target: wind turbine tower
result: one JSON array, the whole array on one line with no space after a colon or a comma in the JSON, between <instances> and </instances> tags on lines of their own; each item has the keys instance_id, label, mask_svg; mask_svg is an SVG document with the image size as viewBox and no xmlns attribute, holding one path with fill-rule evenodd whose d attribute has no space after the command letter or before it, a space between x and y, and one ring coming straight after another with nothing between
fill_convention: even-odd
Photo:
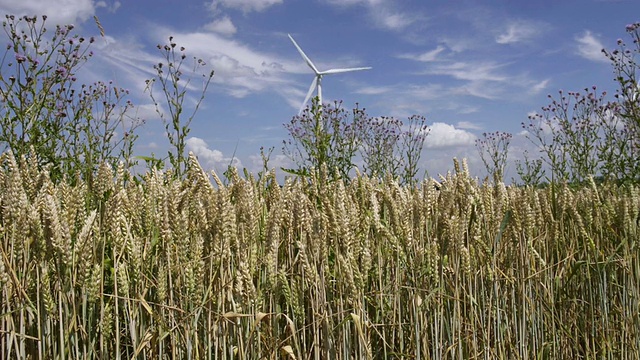
<instances>
[{"instance_id":1,"label":"wind turbine tower","mask_svg":"<svg viewBox=\"0 0 640 360\"><path fill-rule=\"evenodd\" d=\"M322 107L322 93L321 82L324 75L341 73L364 70L368 70L372 68L370 67L347 68L343 69L331 69L324 71L319 71L317 68L296 42L290 34L288 34L290 39L299 52L302 57L315 74L315 77L303 102L299 111L299 114L301 114L312 95L315 89L317 94L319 102L319 106Z\"/></svg>"}]
</instances>

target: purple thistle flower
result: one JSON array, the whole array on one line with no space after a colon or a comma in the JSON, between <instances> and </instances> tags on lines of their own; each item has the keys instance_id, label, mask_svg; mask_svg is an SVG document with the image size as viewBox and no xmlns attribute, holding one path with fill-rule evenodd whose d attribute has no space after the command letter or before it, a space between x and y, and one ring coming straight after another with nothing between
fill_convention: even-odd
<instances>
[{"instance_id":1,"label":"purple thistle flower","mask_svg":"<svg viewBox=\"0 0 640 360\"><path fill-rule=\"evenodd\" d=\"M17 62L20 63L21 63L27 60L27 59L24 55L20 54L18 54L16 53L15 57Z\"/></svg>"}]
</instances>

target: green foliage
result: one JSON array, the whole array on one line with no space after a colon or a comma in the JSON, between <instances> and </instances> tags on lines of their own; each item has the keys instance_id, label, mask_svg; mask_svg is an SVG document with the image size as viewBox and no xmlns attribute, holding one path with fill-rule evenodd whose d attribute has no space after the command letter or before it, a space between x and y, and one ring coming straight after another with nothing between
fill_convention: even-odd
<instances>
[{"instance_id":1,"label":"green foliage","mask_svg":"<svg viewBox=\"0 0 640 360\"><path fill-rule=\"evenodd\" d=\"M549 96L550 104L542 107L542 111L530 117L528 122L522 124L527 133L527 138L533 142L543 155L538 159L525 158L524 162L516 164L525 183L537 182L544 177L548 181L567 181L571 183L584 183L588 178L599 176L606 180L619 182L640 181L640 99L637 75L639 67L634 57L640 52L640 23L627 25L627 31L633 40L633 46L630 50L622 40L618 40L618 49L602 52L610 59L618 86L614 101L606 101L606 92L598 93L596 85L579 92L566 92L560 91L557 97ZM541 167L541 160L547 165L548 173Z\"/></svg>"},{"instance_id":2,"label":"green foliage","mask_svg":"<svg viewBox=\"0 0 640 360\"><path fill-rule=\"evenodd\" d=\"M283 152L296 163L298 169L282 169L289 173L308 178L314 169L320 169L325 165L328 171L330 179L349 179L349 173L354 167L353 159L356 153L359 141L355 129L355 125L364 115L364 111L357 108L353 110L353 116L349 120L349 112L343 108L341 103L336 102L332 105L321 106L315 96L311 107L304 110L302 114L293 118L290 123L284 124L291 138L284 142Z\"/></svg>"},{"instance_id":3,"label":"green foliage","mask_svg":"<svg viewBox=\"0 0 640 360\"><path fill-rule=\"evenodd\" d=\"M610 150L605 158L606 173L620 173L626 175L618 177L618 180L633 180L640 181L640 165L637 160L640 156L640 85L637 77L640 66L636 60L636 56L640 54L640 21L626 26L626 30L632 40L632 45L628 46L621 38L617 42L618 48L611 51L603 50L604 54L608 56L613 67L615 79L619 86L615 93L616 103L616 114L624 125L621 129L610 129L612 133L620 135L610 139Z\"/></svg>"},{"instance_id":4,"label":"green foliage","mask_svg":"<svg viewBox=\"0 0 640 360\"><path fill-rule=\"evenodd\" d=\"M54 33L49 33L45 26L46 16L17 18L8 14L2 26L9 42L0 64L0 98L3 105L0 109L0 146L13 152L16 157L20 158L32 151L37 155L39 164L49 166L51 176L57 181L64 177L73 178L78 174L91 183L92 175L102 163L109 163L114 169L121 160L128 169L133 145L137 137L133 131L143 123L128 116L128 110L134 105L125 98L129 92L110 83L99 82L89 85L77 85L77 72L93 55L89 48L94 41L73 33L74 25L56 26Z\"/></svg>"},{"instance_id":5,"label":"green foliage","mask_svg":"<svg viewBox=\"0 0 640 360\"><path fill-rule=\"evenodd\" d=\"M504 173L508 156L508 148L512 138L512 134L498 131L493 133L482 133L483 139L476 139L476 147L489 175L495 183L504 180Z\"/></svg>"},{"instance_id":6,"label":"green foliage","mask_svg":"<svg viewBox=\"0 0 640 360\"><path fill-rule=\"evenodd\" d=\"M520 160L516 161L516 171L520 177L520 179L525 186L536 186L542 184L544 173L542 169L543 162L542 159L531 160L528 151L525 150L524 155L524 160Z\"/></svg>"},{"instance_id":7,"label":"green foliage","mask_svg":"<svg viewBox=\"0 0 640 360\"><path fill-rule=\"evenodd\" d=\"M199 71L207 65L202 59L194 57L190 69L185 62L187 58L184 47L177 49L177 45L171 35L168 44L156 46L162 52L163 62L154 65L155 77L148 80L146 90L154 103L156 111L165 124L165 131L172 149L168 153L168 158L176 176L181 177L186 169L187 160L186 151L186 139L190 131L190 124L203 101L207 90L214 75L214 71L200 73ZM188 90L192 87L190 76L202 76L202 87L191 113L185 118L185 102ZM162 93L159 99L152 89L157 81L160 85Z\"/></svg>"},{"instance_id":8,"label":"green foliage","mask_svg":"<svg viewBox=\"0 0 640 360\"><path fill-rule=\"evenodd\" d=\"M364 163L363 170L369 177L381 178L389 174L394 178L405 184L415 184L417 180L418 164L426 138L429 133L425 117L415 115L408 118L407 123L392 117L363 117L356 126L358 137L361 141L359 153Z\"/></svg>"},{"instance_id":9,"label":"green foliage","mask_svg":"<svg viewBox=\"0 0 640 360\"><path fill-rule=\"evenodd\" d=\"M297 165L297 169L284 169L288 172L300 176L309 177L313 170L326 166L330 180L341 179L349 179L349 174L355 167L358 159L363 162L362 171L371 177L380 178L390 175L404 183L415 183L418 170L418 164L426 137L429 131L425 123L426 119L420 116L411 116L406 124L396 118L382 117L371 118L367 115L364 108L360 109L357 105L351 114L342 107L342 103L336 102L332 105L319 106L318 99L314 98L312 106L304 110L302 114L293 118L285 127L289 133L290 139L284 142L283 152Z\"/></svg>"}]
</instances>

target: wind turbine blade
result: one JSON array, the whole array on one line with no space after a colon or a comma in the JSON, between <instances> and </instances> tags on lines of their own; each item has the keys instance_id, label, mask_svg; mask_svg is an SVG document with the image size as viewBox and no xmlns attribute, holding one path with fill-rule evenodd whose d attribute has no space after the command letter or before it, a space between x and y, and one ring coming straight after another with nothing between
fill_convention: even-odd
<instances>
[{"instance_id":1,"label":"wind turbine blade","mask_svg":"<svg viewBox=\"0 0 640 360\"><path fill-rule=\"evenodd\" d=\"M317 79L317 84L316 89L317 87L318 105L321 110L323 105L322 100L322 86L321 88L322 77L323 76L319 75L315 78Z\"/></svg>"},{"instance_id":2,"label":"wind turbine blade","mask_svg":"<svg viewBox=\"0 0 640 360\"><path fill-rule=\"evenodd\" d=\"M295 41L292 36L289 33L288 36L303 58L306 62L309 67L313 70L316 75L320 72L318 70L309 58Z\"/></svg>"},{"instance_id":3,"label":"wind turbine blade","mask_svg":"<svg viewBox=\"0 0 640 360\"><path fill-rule=\"evenodd\" d=\"M356 71L366 70L373 69L370 67L360 67L356 68L336 69L332 69L320 72L319 74L321 75L330 74L342 73Z\"/></svg>"},{"instance_id":4,"label":"wind turbine blade","mask_svg":"<svg viewBox=\"0 0 640 360\"><path fill-rule=\"evenodd\" d=\"M299 113L300 115L303 111L306 105L310 99L317 85L317 77L314 77L314 79L312 82L308 92L303 102L299 111Z\"/></svg>"}]
</instances>

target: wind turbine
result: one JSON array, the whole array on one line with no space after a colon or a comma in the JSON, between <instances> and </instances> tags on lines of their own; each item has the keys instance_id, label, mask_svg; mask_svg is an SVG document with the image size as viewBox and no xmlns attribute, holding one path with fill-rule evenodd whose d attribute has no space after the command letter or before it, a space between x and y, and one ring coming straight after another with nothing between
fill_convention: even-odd
<instances>
[{"instance_id":1,"label":"wind turbine","mask_svg":"<svg viewBox=\"0 0 640 360\"><path fill-rule=\"evenodd\" d=\"M347 68L343 69L331 69L324 71L319 71L313 63L296 42L290 34L288 34L290 39L299 52L302 57L315 74L315 77L312 83L299 111L299 114L301 114L314 91L314 87L317 92L319 102L319 106L322 107L322 92L321 83L323 75L342 73L354 71L367 70L372 68L370 67Z\"/></svg>"}]
</instances>

